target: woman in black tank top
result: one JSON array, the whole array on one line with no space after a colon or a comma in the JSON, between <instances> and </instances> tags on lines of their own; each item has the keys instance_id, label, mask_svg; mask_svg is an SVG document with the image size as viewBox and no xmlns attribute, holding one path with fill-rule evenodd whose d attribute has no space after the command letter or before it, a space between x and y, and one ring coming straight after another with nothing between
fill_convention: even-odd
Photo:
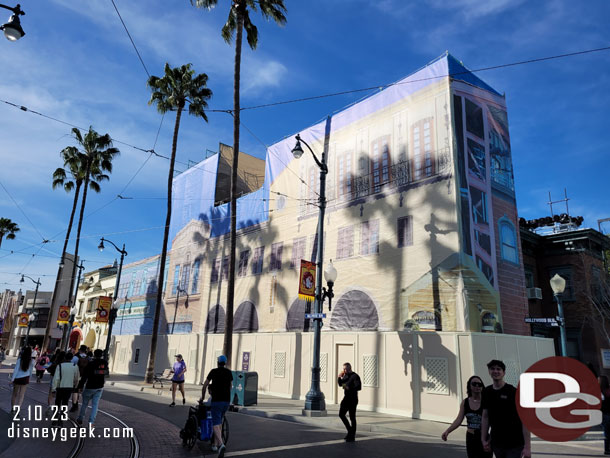
<instances>
[{"instance_id":1,"label":"woman in black tank top","mask_svg":"<svg viewBox=\"0 0 610 458\"><path fill-rule=\"evenodd\" d=\"M464 417L466 417L467 424L466 445L467 454L468 458L492 458L492 452L484 452L481 441L481 420L482 414L481 401L481 394L484 386L482 380L477 375L470 377L467 383L467 391L468 397L462 403L458 415L454 421L441 436L445 442L449 434L456 429L462 424Z\"/></svg>"}]
</instances>

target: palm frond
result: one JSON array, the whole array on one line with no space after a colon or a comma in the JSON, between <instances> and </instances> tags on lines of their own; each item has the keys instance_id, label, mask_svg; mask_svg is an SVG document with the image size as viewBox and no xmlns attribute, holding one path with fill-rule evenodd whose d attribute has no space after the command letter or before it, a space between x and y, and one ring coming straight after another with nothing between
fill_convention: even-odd
<instances>
[{"instance_id":1,"label":"palm frond","mask_svg":"<svg viewBox=\"0 0 610 458\"><path fill-rule=\"evenodd\" d=\"M244 28L246 31L247 40L249 45L251 49L255 50L257 46L258 42L258 31L256 26L251 22L247 9L244 15Z\"/></svg>"},{"instance_id":2,"label":"palm frond","mask_svg":"<svg viewBox=\"0 0 610 458\"><path fill-rule=\"evenodd\" d=\"M214 8L217 4L218 0L191 0L191 4L199 8L204 8L210 10Z\"/></svg>"},{"instance_id":3,"label":"palm frond","mask_svg":"<svg viewBox=\"0 0 610 458\"><path fill-rule=\"evenodd\" d=\"M272 20L278 24L282 26L286 24L287 20L285 14L287 10L284 4L284 0L259 0L258 4L259 3L262 15L268 20Z\"/></svg>"}]
</instances>

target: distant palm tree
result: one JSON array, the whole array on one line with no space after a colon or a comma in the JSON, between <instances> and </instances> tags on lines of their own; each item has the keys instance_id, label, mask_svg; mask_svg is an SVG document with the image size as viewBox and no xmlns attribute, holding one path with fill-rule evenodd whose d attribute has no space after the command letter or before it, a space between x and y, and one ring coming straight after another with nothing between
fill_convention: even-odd
<instances>
[{"instance_id":1,"label":"distant palm tree","mask_svg":"<svg viewBox=\"0 0 610 458\"><path fill-rule=\"evenodd\" d=\"M251 49L256 49L258 42L258 29L251 21L249 15L249 10L256 11L258 7L266 19L271 19L283 26L286 22L284 0L232 0L228 18L221 32L223 39L230 44L235 33L234 89L234 107L233 112L234 126L232 177L231 181L230 230L230 247L229 276L227 290L227 304L223 353L227 358L229 366L231 362L233 323L234 296L235 283L236 231L238 161L239 156L240 124L240 84L242 36L244 27L247 34L247 41ZM191 3L200 8L211 9L217 5L218 0L191 0Z\"/></svg>"},{"instance_id":2,"label":"distant palm tree","mask_svg":"<svg viewBox=\"0 0 610 458\"><path fill-rule=\"evenodd\" d=\"M56 294L59 289L59 283L65 263L66 252L70 237L81 189L87 173L87 162L84 155L80 152L78 148L73 146L69 146L59 152L64 164L64 168L58 168L54 171L52 184L53 190L62 187L67 193L75 191L71 213L62 251L60 265L57 272L56 280L51 301L50 317L54 317ZM100 182L109 180L109 175L105 174L100 162L91 164L89 188L97 193L101 192ZM47 324L42 348L47 348L47 342L49 337L52 318L47 321ZM72 261L76 264L76 258Z\"/></svg>"},{"instance_id":3,"label":"distant palm tree","mask_svg":"<svg viewBox=\"0 0 610 458\"><path fill-rule=\"evenodd\" d=\"M21 230L18 225L11 220L7 218L1 217L0 220L0 246L1 248L2 241L5 236L9 240L15 239L15 234Z\"/></svg>"},{"instance_id":4,"label":"distant palm tree","mask_svg":"<svg viewBox=\"0 0 610 458\"><path fill-rule=\"evenodd\" d=\"M86 203L88 190L90 188L99 192L99 185L96 181L102 181L109 178L103 172L112 173L112 161L121 152L116 148L112 146L112 140L109 134L99 135L91 126L84 137L78 128L72 128L72 134L78 145L74 148L78 151L77 155L82 165L78 168L83 171L82 175L76 175L83 177L82 186L83 192L79 216L72 268L69 292L68 306L71 306L72 293L74 286L75 274L77 263L82 225ZM99 178L102 174L105 178Z\"/></svg>"},{"instance_id":5,"label":"distant palm tree","mask_svg":"<svg viewBox=\"0 0 610 458\"><path fill-rule=\"evenodd\" d=\"M172 200L172 186L179 128L182 113L187 101L189 102L188 113L193 116L202 117L207 123L207 117L204 110L208 107L207 102L212 95L212 91L207 87L208 76L204 73L196 75L190 64L183 65L179 67L172 68L166 63L163 77L152 76L148 79L147 84L152 92L149 105L155 104L159 112L163 114L172 110L176 110L176 116L168 176L167 203L166 219L159 271L156 303L151 340L151 346L145 380L148 384L153 382L155 359L164 283L164 275L171 218Z\"/></svg>"}]
</instances>

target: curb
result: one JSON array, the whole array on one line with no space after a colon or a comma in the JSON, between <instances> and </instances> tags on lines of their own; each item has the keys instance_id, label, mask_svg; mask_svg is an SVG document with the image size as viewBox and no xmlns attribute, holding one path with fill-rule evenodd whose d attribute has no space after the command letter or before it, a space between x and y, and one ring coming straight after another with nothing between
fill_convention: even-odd
<instances>
[{"instance_id":1,"label":"curb","mask_svg":"<svg viewBox=\"0 0 610 458\"><path fill-rule=\"evenodd\" d=\"M344 426L340 419L334 415L329 417L320 417L313 419L309 417L284 413L271 413L267 411L248 407L234 406L232 411L237 413L264 418L277 420L317 427L323 426L335 430L344 430ZM408 433L431 437L437 437L436 434L425 432L406 429L399 429L367 423L358 423L358 430L364 432L388 434L398 435ZM157 388L153 388L149 385L139 385L131 383L118 381L114 382L110 380L108 384L117 388L126 389L134 391L144 392L161 396L165 394L169 396L171 393L171 387ZM597 429L593 429L573 441L600 441L604 439L603 432ZM186 395L187 402L197 402L199 397L189 396L188 392ZM547 442L533 435L532 441L539 442Z\"/></svg>"}]
</instances>

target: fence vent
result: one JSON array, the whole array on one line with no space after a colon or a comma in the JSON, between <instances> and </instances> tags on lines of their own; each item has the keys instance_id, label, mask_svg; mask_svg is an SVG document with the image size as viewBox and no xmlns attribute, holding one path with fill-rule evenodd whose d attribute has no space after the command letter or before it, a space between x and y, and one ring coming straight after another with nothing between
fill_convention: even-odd
<instances>
[{"instance_id":1,"label":"fence vent","mask_svg":"<svg viewBox=\"0 0 610 458\"><path fill-rule=\"evenodd\" d=\"M328 366L328 353L321 353L320 356L320 381L323 382L327 382Z\"/></svg>"},{"instance_id":2,"label":"fence vent","mask_svg":"<svg viewBox=\"0 0 610 458\"><path fill-rule=\"evenodd\" d=\"M281 377L281 378L285 377L286 359L286 352L274 352L274 376L277 377Z\"/></svg>"},{"instance_id":3,"label":"fence vent","mask_svg":"<svg viewBox=\"0 0 610 458\"><path fill-rule=\"evenodd\" d=\"M447 358L435 357L425 357L425 368L427 377L425 387L425 392L435 394L449 395L448 364Z\"/></svg>"},{"instance_id":4,"label":"fence vent","mask_svg":"<svg viewBox=\"0 0 610 458\"><path fill-rule=\"evenodd\" d=\"M378 359L377 355L364 355L363 358L363 382L362 380L364 386L374 387L378 387Z\"/></svg>"}]
</instances>

